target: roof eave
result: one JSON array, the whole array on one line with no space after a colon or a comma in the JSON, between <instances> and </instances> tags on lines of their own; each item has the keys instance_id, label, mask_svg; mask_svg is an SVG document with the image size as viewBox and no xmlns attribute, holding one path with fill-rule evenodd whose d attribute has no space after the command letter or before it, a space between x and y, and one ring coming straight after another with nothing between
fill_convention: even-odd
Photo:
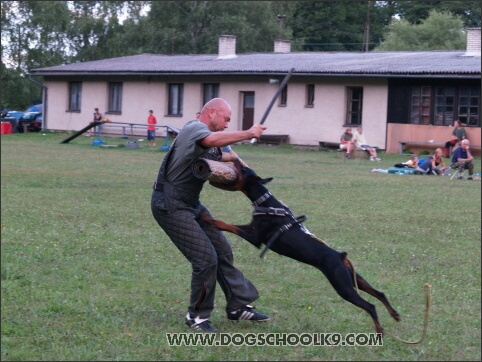
<instances>
[{"instance_id":1,"label":"roof eave","mask_svg":"<svg viewBox=\"0 0 482 362\"><path fill-rule=\"evenodd\" d=\"M197 71L189 72L168 72L164 71L136 72L122 71L118 72L94 71L56 71L50 72L34 71L29 74L32 76L47 76L51 77L62 76L148 76L184 76L188 75L207 76L219 75L230 76L235 76L239 75L244 76L257 76L261 75L270 76L281 76L286 75L286 71L258 71L254 72L250 71L219 72L220 71L208 72L201 72ZM398 78L402 77L415 78L425 77L434 78L457 78L480 79L482 73L392 73L346 72L296 72L292 75L303 77L357 77Z\"/></svg>"}]
</instances>

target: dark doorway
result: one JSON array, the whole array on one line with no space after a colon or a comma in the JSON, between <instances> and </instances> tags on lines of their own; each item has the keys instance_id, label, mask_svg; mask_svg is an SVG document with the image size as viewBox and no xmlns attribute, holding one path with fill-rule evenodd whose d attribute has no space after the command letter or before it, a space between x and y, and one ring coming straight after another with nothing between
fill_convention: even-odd
<instances>
[{"instance_id":1,"label":"dark doorway","mask_svg":"<svg viewBox=\"0 0 482 362\"><path fill-rule=\"evenodd\" d=\"M253 92L243 92L243 103L242 126L242 130L246 130L252 127L254 123L254 113L255 93Z\"/></svg>"}]
</instances>

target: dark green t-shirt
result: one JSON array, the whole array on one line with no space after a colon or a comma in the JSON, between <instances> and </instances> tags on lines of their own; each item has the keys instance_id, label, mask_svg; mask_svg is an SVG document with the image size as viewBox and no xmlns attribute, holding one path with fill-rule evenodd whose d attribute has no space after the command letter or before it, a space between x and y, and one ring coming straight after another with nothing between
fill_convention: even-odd
<instances>
[{"instance_id":1,"label":"dark green t-shirt","mask_svg":"<svg viewBox=\"0 0 482 362\"><path fill-rule=\"evenodd\" d=\"M196 186L205 182L197 178L193 175L191 167L192 162L210 150L202 146L198 142L212 133L205 124L196 120L187 123L183 128L176 138L175 142L173 144L167 172L167 181L173 185L179 186L184 188L191 189Z\"/></svg>"}]
</instances>

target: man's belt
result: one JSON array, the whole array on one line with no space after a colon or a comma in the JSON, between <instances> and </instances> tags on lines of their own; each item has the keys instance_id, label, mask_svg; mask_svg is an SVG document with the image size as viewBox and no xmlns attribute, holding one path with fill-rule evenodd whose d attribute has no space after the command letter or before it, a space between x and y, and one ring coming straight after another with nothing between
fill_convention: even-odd
<instances>
[{"instance_id":1,"label":"man's belt","mask_svg":"<svg viewBox=\"0 0 482 362\"><path fill-rule=\"evenodd\" d=\"M164 184L162 183L158 183L156 180L153 185L153 189L157 191L162 191L163 193L164 189Z\"/></svg>"}]
</instances>

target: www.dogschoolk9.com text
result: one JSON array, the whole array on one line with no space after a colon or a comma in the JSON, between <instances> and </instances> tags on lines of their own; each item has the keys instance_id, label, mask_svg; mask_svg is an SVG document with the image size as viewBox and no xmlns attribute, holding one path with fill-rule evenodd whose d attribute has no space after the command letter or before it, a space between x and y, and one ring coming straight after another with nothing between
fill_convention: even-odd
<instances>
[{"instance_id":1,"label":"www.dogschoolk9.com text","mask_svg":"<svg viewBox=\"0 0 482 362\"><path fill-rule=\"evenodd\" d=\"M169 346L318 346L322 347L339 346L383 346L383 338L381 333L348 333L344 335L339 333L248 333L244 334L238 333L166 333L167 342Z\"/></svg>"}]
</instances>

